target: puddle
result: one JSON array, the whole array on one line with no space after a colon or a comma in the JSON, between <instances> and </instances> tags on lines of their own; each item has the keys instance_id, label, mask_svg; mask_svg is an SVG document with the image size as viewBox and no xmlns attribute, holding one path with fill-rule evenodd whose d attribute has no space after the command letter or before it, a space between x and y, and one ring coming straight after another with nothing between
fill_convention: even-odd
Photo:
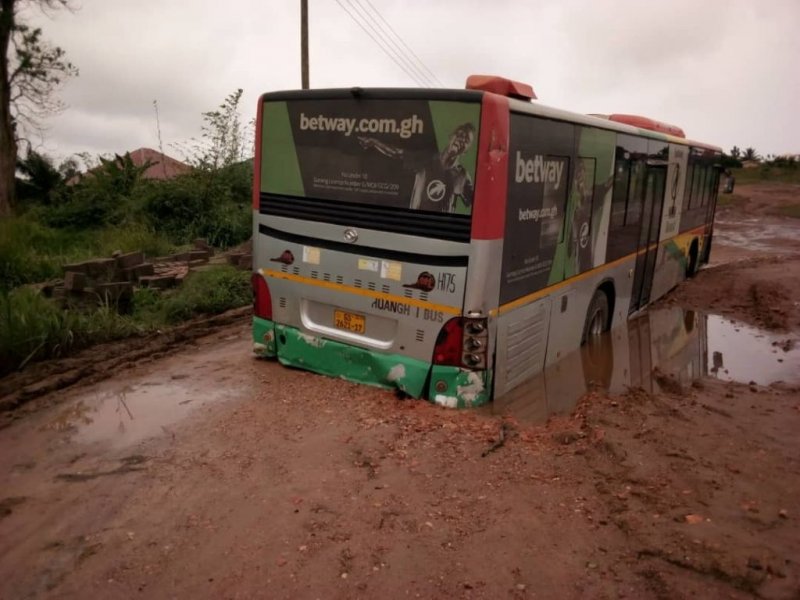
<instances>
[{"instance_id":1,"label":"puddle","mask_svg":"<svg viewBox=\"0 0 800 600\"><path fill-rule=\"evenodd\" d=\"M800 382L800 342L785 346L792 336L772 334L719 316L678 309L661 309L649 311L604 335L598 343L584 347L545 369L538 377L519 386L490 405L493 413L513 416L523 421L542 422L553 414L568 414L586 392L597 389L617 394L631 387L640 387L652 393L661 391L654 372L668 375L685 387L700 377L709 376L729 381L767 385L775 381Z\"/></svg>"},{"instance_id":2,"label":"puddle","mask_svg":"<svg viewBox=\"0 0 800 600\"><path fill-rule=\"evenodd\" d=\"M764 217L731 221L718 217L715 221L715 241L722 244L752 251L780 252L797 251L797 246L787 245L783 241L797 240L797 224L783 219Z\"/></svg>"},{"instance_id":3,"label":"puddle","mask_svg":"<svg viewBox=\"0 0 800 600\"><path fill-rule=\"evenodd\" d=\"M787 341L794 338L789 335L776 335L733 321L714 315L708 315L707 320L707 342L709 362L708 374L724 380L746 382L753 381L761 385L766 385L779 380L794 382L800 380L800 343L789 344L789 351L783 350Z\"/></svg>"},{"instance_id":4,"label":"puddle","mask_svg":"<svg viewBox=\"0 0 800 600\"><path fill-rule=\"evenodd\" d=\"M199 406L219 400L235 391L230 388L202 388L178 378L164 381L147 381L83 395L74 401L49 424L49 428L69 432L73 441L84 443L104 442L116 447L125 447L155 435L172 434L171 426L185 417Z\"/></svg>"}]
</instances>

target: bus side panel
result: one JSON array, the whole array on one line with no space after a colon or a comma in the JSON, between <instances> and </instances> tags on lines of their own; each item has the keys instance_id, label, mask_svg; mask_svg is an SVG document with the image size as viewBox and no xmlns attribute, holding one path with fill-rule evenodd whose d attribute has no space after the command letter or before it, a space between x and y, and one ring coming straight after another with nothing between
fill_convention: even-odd
<instances>
[{"instance_id":1,"label":"bus side panel","mask_svg":"<svg viewBox=\"0 0 800 600\"><path fill-rule=\"evenodd\" d=\"M550 320L551 335L548 343L546 365L552 365L580 346L587 313L593 296L598 287L605 282L611 282L614 289L613 310L611 326L614 327L626 321L629 310L636 257L632 256L615 262L591 272L582 277L577 277L570 281L570 286L553 293Z\"/></svg>"},{"instance_id":2,"label":"bus side panel","mask_svg":"<svg viewBox=\"0 0 800 600\"><path fill-rule=\"evenodd\" d=\"M500 397L522 383L537 376L543 370L548 342L550 303L550 298L544 298L501 315L497 320L497 346L495 376L495 397Z\"/></svg>"}]
</instances>

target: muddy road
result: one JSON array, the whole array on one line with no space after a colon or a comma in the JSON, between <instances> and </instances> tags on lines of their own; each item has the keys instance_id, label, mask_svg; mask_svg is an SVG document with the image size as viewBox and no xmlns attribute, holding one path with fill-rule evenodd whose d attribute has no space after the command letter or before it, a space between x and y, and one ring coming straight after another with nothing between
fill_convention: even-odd
<instances>
[{"instance_id":1,"label":"muddy road","mask_svg":"<svg viewBox=\"0 0 800 600\"><path fill-rule=\"evenodd\" d=\"M454 411L395 397L392 393L301 372L251 358L248 322L242 317L199 338L183 340L181 349L128 368L115 361L113 377L44 394L9 413L0 432L0 598L417 598L797 598L800 593L800 253L800 223L770 215L743 229L739 224L760 214L750 200L721 210L711 265L642 317L614 331L603 354L570 356L515 397L481 411ZM783 202L800 202L798 188L787 189Z\"/></svg>"}]
</instances>

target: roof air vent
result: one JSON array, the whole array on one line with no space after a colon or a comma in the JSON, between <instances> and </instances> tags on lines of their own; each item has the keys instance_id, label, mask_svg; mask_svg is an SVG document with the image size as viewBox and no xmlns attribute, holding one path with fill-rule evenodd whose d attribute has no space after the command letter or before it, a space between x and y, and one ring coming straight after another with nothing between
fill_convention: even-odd
<instances>
[{"instance_id":1,"label":"roof air vent","mask_svg":"<svg viewBox=\"0 0 800 600\"><path fill-rule=\"evenodd\" d=\"M530 100L537 99L532 87L527 84L510 80L502 77L483 75L471 75L467 78L466 85L466 89L471 90L480 90L523 100Z\"/></svg>"},{"instance_id":2,"label":"roof air vent","mask_svg":"<svg viewBox=\"0 0 800 600\"><path fill-rule=\"evenodd\" d=\"M623 114L611 114L608 118L609 120L656 132L667 134L676 137L685 139L685 132L679 127L658 121L645 117L635 115Z\"/></svg>"}]
</instances>

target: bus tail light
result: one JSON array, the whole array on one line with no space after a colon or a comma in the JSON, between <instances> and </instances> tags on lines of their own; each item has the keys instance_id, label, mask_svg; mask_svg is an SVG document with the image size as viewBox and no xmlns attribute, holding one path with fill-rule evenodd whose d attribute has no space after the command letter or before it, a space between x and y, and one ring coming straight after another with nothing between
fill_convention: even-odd
<instances>
[{"instance_id":1,"label":"bus tail light","mask_svg":"<svg viewBox=\"0 0 800 600\"><path fill-rule=\"evenodd\" d=\"M272 320L272 304L271 295L265 279L260 273L256 272L252 274L251 281L254 298L254 312L255 316L263 319Z\"/></svg>"},{"instance_id":2,"label":"bus tail light","mask_svg":"<svg viewBox=\"0 0 800 600\"><path fill-rule=\"evenodd\" d=\"M487 356L488 338L487 323L485 318L475 318L455 317L446 322L440 331L435 346L433 360L433 364L462 367L473 369L485 369L487 365Z\"/></svg>"},{"instance_id":3,"label":"bus tail light","mask_svg":"<svg viewBox=\"0 0 800 600\"><path fill-rule=\"evenodd\" d=\"M454 317L446 322L438 334L433 355L433 363L438 365L461 366L462 353L463 349L463 319L460 317Z\"/></svg>"}]
</instances>

